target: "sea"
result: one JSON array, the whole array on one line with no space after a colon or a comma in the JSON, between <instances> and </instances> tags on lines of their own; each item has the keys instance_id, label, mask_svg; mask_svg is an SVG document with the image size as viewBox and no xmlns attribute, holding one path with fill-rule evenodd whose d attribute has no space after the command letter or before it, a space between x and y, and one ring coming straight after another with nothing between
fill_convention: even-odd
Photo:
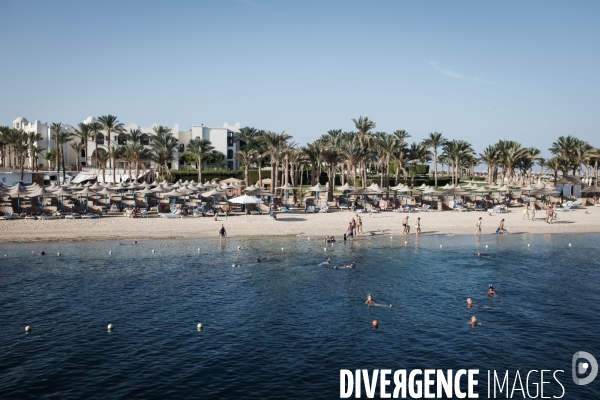
<instances>
[{"instance_id":1,"label":"sea","mask_svg":"<svg viewBox=\"0 0 600 400\"><path fill-rule=\"evenodd\" d=\"M505 398L509 386L514 398L531 398L543 386L543 396L570 399L600 399L600 376L587 385L577 385L572 375L574 353L584 351L600 360L600 234L420 235L364 235L353 241L324 244L322 238L304 236L213 239L106 241L0 244L0 399L148 399L152 398L269 399L332 399L341 397L341 370L366 370L371 377L375 370L479 370L476 394L488 399L489 372L501 381L507 375L507 385L495 398ZM377 304L368 307L364 302L370 293ZM488 285L494 286L497 295L488 297ZM466 298L474 300L474 307L467 308ZM474 314L480 325L468 324ZM355 268L335 268L355 262Z\"/></svg>"}]
</instances>

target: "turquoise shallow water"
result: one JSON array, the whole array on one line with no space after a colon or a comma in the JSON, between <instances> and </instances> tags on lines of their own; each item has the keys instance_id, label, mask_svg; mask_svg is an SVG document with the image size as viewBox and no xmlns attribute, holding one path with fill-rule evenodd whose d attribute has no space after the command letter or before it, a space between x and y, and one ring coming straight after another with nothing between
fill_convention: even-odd
<instances>
[{"instance_id":1,"label":"turquoise shallow water","mask_svg":"<svg viewBox=\"0 0 600 400\"><path fill-rule=\"evenodd\" d=\"M0 245L0 398L339 398L339 369L481 368L479 391L485 399L486 370L565 370L560 378L569 399L600 397L600 377L588 386L575 386L571 378L571 358L576 351L587 351L600 359L600 299L598 234L577 235L423 236L419 239L381 236L325 247L321 241L294 238L228 239L224 245L214 240L142 241L136 246L123 242ZM329 256L336 265L356 261L356 269L342 269L317 265ZM364 303L368 292L379 302L393 307L367 307ZM486 296L487 284L493 284L499 295L491 299ZM472 313L483 323L474 329L467 324ZM560 388L551 385L545 395L560 395ZM468 311L465 298L472 297L477 306ZM378 330L371 329L373 318L381 322ZM106 324L115 324L114 332L107 333ZM201 333L195 329L198 322L205 324ZM33 327L30 334L23 333L26 325Z\"/></svg>"}]
</instances>

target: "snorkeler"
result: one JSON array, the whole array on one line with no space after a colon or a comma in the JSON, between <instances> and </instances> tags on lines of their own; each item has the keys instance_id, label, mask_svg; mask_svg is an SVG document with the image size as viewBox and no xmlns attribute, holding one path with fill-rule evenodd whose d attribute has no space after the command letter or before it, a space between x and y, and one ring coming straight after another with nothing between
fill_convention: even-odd
<instances>
[{"instance_id":1,"label":"snorkeler","mask_svg":"<svg viewBox=\"0 0 600 400\"><path fill-rule=\"evenodd\" d=\"M493 296L497 294L495 290L494 289L493 285L489 285L488 291L488 295Z\"/></svg>"}]
</instances>

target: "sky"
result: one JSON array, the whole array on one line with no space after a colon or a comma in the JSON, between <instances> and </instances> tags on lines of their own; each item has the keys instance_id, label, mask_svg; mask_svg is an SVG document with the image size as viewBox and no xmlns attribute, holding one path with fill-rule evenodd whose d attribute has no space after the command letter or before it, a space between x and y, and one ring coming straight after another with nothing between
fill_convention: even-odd
<instances>
[{"instance_id":1,"label":"sky","mask_svg":"<svg viewBox=\"0 0 600 400\"><path fill-rule=\"evenodd\" d=\"M89 116L116 115L123 124L178 126L187 131L191 125L222 126L224 122L289 133L300 146L313 141L331 129L354 130L352 119L365 115L377 123L376 131L392 132L403 128L412 136L408 141L421 141L429 132L442 132L446 138L468 140L477 152L501 139L520 141L525 146L537 146L548 156L548 148L559 135L573 135L600 148L600 2L596 1L378 1L299 1L235 0L153 1L0 1L0 125L10 125L19 116L34 120L75 125Z\"/></svg>"}]
</instances>

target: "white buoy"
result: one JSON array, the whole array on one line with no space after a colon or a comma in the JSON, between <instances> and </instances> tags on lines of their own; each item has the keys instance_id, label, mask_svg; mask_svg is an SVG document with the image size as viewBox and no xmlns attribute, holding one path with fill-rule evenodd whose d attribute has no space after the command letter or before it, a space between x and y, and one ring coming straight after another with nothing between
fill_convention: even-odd
<instances>
[{"instance_id":1,"label":"white buoy","mask_svg":"<svg viewBox=\"0 0 600 400\"><path fill-rule=\"evenodd\" d=\"M281 250L284 251L284 248L282 246Z\"/></svg>"},{"instance_id":2,"label":"white buoy","mask_svg":"<svg viewBox=\"0 0 600 400\"><path fill-rule=\"evenodd\" d=\"M4 256L5 257L7 257L6 253Z\"/></svg>"},{"instance_id":3,"label":"white buoy","mask_svg":"<svg viewBox=\"0 0 600 400\"><path fill-rule=\"evenodd\" d=\"M31 251L33 255L34 252L35 251Z\"/></svg>"},{"instance_id":4,"label":"white buoy","mask_svg":"<svg viewBox=\"0 0 600 400\"><path fill-rule=\"evenodd\" d=\"M156 250L152 249L152 253L155 253L155 251Z\"/></svg>"},{"instance_id":5,"label":"white buoy","mask_svg":"<svg viewBox=\"0 0 600 400\"><path fill-rule=\"evenodd\" d=\"M407 242L407 241L405 241L404 243L406 246Z\"/></svg>"},{"instance_id":6,"label":"white buoy","mask_svg":"<svg viewBox=\"0 0 600 400\"><path fill-rule=\"evenodd\" d=\"M530 247L530 244L528 244L528 247Z\"/></svg>"},{"instance_id":7,"label":"white buoy","mask_svg":"<svg viewBox=\"0 0 600 400\"><path fill-rule=\"evenodd\" d=\"M325 253L327 250L326 246L324 249Z\"/></svg>"},{"instance_id":8,"label":"white buoy","mask_svg":"<svg viewBox=\"0 0 600 400\"><path fill-rule=\"evenodd\" d=\"M444 245L440 245L440 248L444 247L442 246Z\"/></svg>"},{"instance_id":9,"label":"white buoy","mask_svg":"<svg viewBox=\"0 0 600 400\"><path fill-rule=\"evenodd\" d=\"M28 333L32 330L31 329L30 326L26 326L25 328L25 332Z\"/></svg>"},{"instance_id":10,"label":"white buoy","mask_svg":"<svg viewBox=\"0 0 600 400\"><path fill-rule=\"evenodd\" d=\"M391 236L390 239L393 240L393 236Z\"/></svg>"},{"instance_id":11,"label":"white buoy","mask_svg":"<svg viewBox=\"0 0 600 400\"><path fill-rule=\"evenodd\" d=\"M569 247L571 247L571 243L569 243Z\"/></svg>"},{"instance_id":12,"label":"white buoy","mask_svg":"<svg viewBox=\"0 0 600 400\"><path fill-rule=\"evenodd\" d=\"M199 253L201 249L199 248L197 250Z\"/></svg>"},{"instance_id":13,"label":"white buoy","mask_svg":"<svg viewBox=\"0 0 600 400\"><path fill-rule=\"evenodd\" d=\"M486 250L488 247L488 245L485 245Z\"/></svg>"},{"instance_id":14,"label":"white buoy","mask_svg":"<svg viewBox=\"0 0 600 400\"><path fill-rule=\"evenodd\" d=\"M108 327L107 328L109 332L113 330L113 328L114 328L112 324L108 324Z\"/></svg>"},{"instance_id":15,"label":"white buoy","mask_svg":"<svg viewBox=\"0 0 600 400\"><path fill-rule=\"evenodd\" d=\"M112 255L112 251L109 251L109 255Z\"/></svg>"},{"instance_id":16,"label":"white buoy","mask_svg":"<svg viewBox=\"0 0 600 400\"><path fill-rule=\"evenodd\" d=\"M197 326L197 330L199 331L203 329L203 327L202 323L198 323Z\"/></svg>"},{"instance_id":17,"label":"white buoy","mask_svg":"<svg viewBox=\"0 0 600 400\"><path fill-rule=\"evenodd\" d=\"M59 252L58 251L57 256L60 256L62 254Z\"/></svg>"},{"instance_id":18,"label":"white buoy","mask_svg":"<svg viewBox=\"0 0 600 400\"><path fill-rule=\"evenodd\" d=\"M237 247L238 251L241 250L241 246L239 246Z\"/></svg>"}]
</instances>

